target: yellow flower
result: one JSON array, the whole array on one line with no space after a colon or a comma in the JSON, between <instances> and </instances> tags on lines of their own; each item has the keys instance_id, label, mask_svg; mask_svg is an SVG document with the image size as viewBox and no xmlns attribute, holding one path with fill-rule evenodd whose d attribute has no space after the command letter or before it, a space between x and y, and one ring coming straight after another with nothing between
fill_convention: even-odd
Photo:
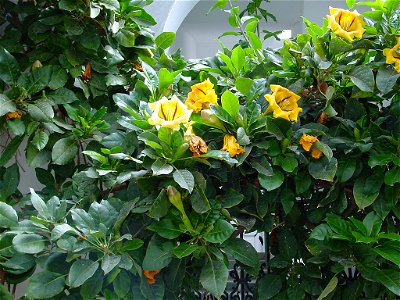
<instances>
[{"instance_id":1,"label":"yellow flower","mask_svg":"<svg viewBox=\"0 0 400 300\"><path fill-rule=\"evenodd\" d=\"M152 125L158 125L162 127L170 128L174 130L179 130L181 124L188 123L192 110L188 110L186 106L174 95L169 101L165 96L157 102L149 103L149 107L154 111L150 118L148 119L148 123Z\"/></svg>"},{"instance_id":2,"label":"yellow flower","mask_svg":"<svg viewBox=\"0 0 400 300\"><path fill-rule=\"evenodd\" d=\"M274 118L283 118L289 121L296 121L299 114L303 109L298 106L297 102L301 97L287 89L279 85L271 85L270 87L273 93L274 94L269 94L265 95L265 99L269 102L269 106L265 113L273 112Z\"/></svg>"},{"instance_id":3,"label":"yellow flower","mask_svg":"<svg viewBox=\"0 0 400 300\"><path fill-rule=\"evenodd\" d=\"M236 138L232 135L226 134L224 137L224 141L223 148L220 150L229 152L230 156L233 157L237 155L245 152L246 151L242 148L240 146L237 142Z\"/></svg>"},{"instance_id":4,"label":"yellow flower","mask_svg":"<svg viewBox=\"0 0 400 300\"><path fill-rule=\"evenodd\" d=\"M318 141L318 138L314 136L305 134L303 134L299 142L305 151L309 152L311 148L311 156L316 159L320 158L322 154L322 153L318 148L314 147L313 146L314 143Z\"/></svg>"},{"instance_id":5,"label":"yellow flower","mask_svg":"<svg viewBox=\"0 0 400 300\"><path fill-rule=\"evenodd\" d=\"M383 53L386 58L386 63L388 64L392 64L396 65L394 67L397 72L400 73L400 52L398 51L400 47L400 37L397 37L397 44L392 48L388 48L384 49Z\"/></svg>"},{"instance_id":6,"label":"yellow flower","mask_svg":"<svg viewBox=\"0 0 400 300\"><path fill-rule=\"evenodd\" d=\"M303 134L299 142L305 151L309 152L312 146L318 139L317 137L311 135Z\"/></svg>"},{"instance_id":7,"label":"yellow flower","mask_svg":"<svg viewBox=\"0 0 400 300\"><path fill-rule=\"evenodd\" d=\"M357 11L353 11L353 12L346 10L335 8L330 7L330 15L327 16L328 22L328 28L332 30L336 35L341 37L351 42L354 37L361 38L365 30L363 27L366 24Z\"/></svg>"},{"instance_id":8,"label":"yellow flower","mask_svg":"<svg viewBox=\"0 0 400 300\"><path fill-rule=\"evenodd\" d=\"M311 154L313 158L318 159L321 157L322 153L318 148L313 147L311 150Z\"/></svg>"},{"instance_id":9,"label":"yellow flower","mask_svg":"<svg viewBox=\"0 0 400 300\"><path fill-rule=\"evenodd\" d=\"M192 91L188 93L188 96L185 102L185 104L188 108L193 110L195 113L200 112L204 108L208 108L212 104L217 104L217 96L213 88L215 86L207 79L201 83L193 85L191 88Z\"/></svg>"},{"instance_id":10,"label":"yellow flower","mask_svg":"<svg viewBox=\"0 0 400 300\"><path fill-rule=\"evenodd\" d=\"M154 277L156 275L161 271L159 270L143 270L144 277L145 276L148 280L148 284L151 285L155 283L156 281Z\"/></svg>"}]
</instances>

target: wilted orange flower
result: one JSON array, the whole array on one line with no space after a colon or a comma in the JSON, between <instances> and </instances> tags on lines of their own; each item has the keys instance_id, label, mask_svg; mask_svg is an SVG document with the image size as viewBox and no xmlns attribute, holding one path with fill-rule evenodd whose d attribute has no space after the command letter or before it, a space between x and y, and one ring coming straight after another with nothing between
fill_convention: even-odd
<instances>
[{"instance_id":1,"label":"wilted orange flower","mask_svg":"<svg viewBox=\"0 0 400 300\"><path fill-rule=\"evenodd\" d=\"M208 152L208 147L204 140L197 136L193 135L191 136L190 137L189 144L189 148L192 153L193 153L193 157L196 158L200 156L202 154L204 154Z\"/></svg>"},{"instance_id":2,"label":"wilted orange flower","mask_svg":"<svg viewBox=\"0 0 400 300\"><path fill-rule=\"evenodd\" d=\"M314 147L313 146L314 143L318 141L318 138L314 136L305 134L303 134L299 142L305 151L309 152L311 148L311 153L312 157L317 159L321 157L322 153L318 148Z\"/></svg>"},{"instance_id":3,"label":"wilted orange flower","mask_svg":"<svg viewBox=\"0 0 400 300\"><path fill-rule=\"evenodd\" d=\"M223 148L220 150L229 152L230 156L233 157L237 155L245 152L246 151L242 148L240 146L237 142L236 138L232 135L226 134L224 137L224 141Z\"/></svg>"},{"instance_id":4,"label":"wilted orange flower","mask_svg":"<svg viewBox=\"0 0 400 300\"><path fill-rule=\"evenodd\" d=\"M22 115L22 113L18 111L13 111L15 112L10 112L6 113L5 118L7 119L5 120L16 119L20 119Z\"/></svg>"},{"instance_id":5,"label":"wilted orange flower","mask_svg":"<svg viewBox=\"0 0 400 300\"><path fill-rule=\"evenodd\" d=\"M273 112L273 118L281 118L285 119L289 121L296 121L300 112L303 110L299 107L297 103L301 97L289 90L279 85L270 85L271 91L274 93L265 95L265 99L270 103L265 113Z\"/></svg>"},{"instance_id":6,"label":"wilted orange flower","mask_svg":"<svg viewBox=\"0 0 400 300\"><path fill-rule=\"evenodd\" d=\"M150 284L150 285L155 283L156 281L154 277L154 276L160 272L160 270L143 270L144 277L145 276L148 280L148 284Z\"/></svg>"},{"instance_id":7,"label":"wilted orange flower","mask_svg":"<svg viewBox=\"0 0 400 300\"><path fill-rule=\"evenodd\" d=\"M392 48L388 48L384 49L383 53L386 58L386 63L389 64L394 64L394 67L397 72L400 73L400 54L399 50L400 46L400 37L397 37L397 41L396 45Z\"/></svg>"},{"instance_id":8,"label":"wilted orange flower","mask_svg":"<svg viewBox=\"0 0 400 300\"><path fill-rule=\"evenodd\" d=\"M365 30L363 27L365 24L364 20L362 19L357 11L352 12L347 10L335 8L330 7L330 15L327 16L328 22L328 28L332 30L336 35L341 37L349 41L353 41L354 37L361 38Z\"/></svg>"},{"instance_id":9,"label":"wilted orange flower","mask_svg":"<svg viewBox=\"0 0 400 300\"><path fill-rule=\"evenodd\" d=\"M91 79L91 66L89 62L86 66L84 71L83 72L81 77L83 81L87 81Z\"/></svg>"},{"instance_id":10,"label":"wilted orange flower","mask_svg":"<svg viewBox=\"0 0 400 300\"><path fill-rule=\"evenodd\" d=\"M327 121L329 117L326 113L322 111L319 115L317 119L317 123L322 124L326 123L326 121Z\"/></svg>"},{"instance_id":11,"label":"wilted orange flower","mask_svg":"<svg viewBox=\"0 0 400 300\"><path fill-rule=\"evenodd\" d=\"M212 104L217 104L217 96L213 88L215 86L207 79L200 83L196 84L191 87L191 92L189 92L185 104L188 108L193 110L195 113L200 112L204 108L208 108Z\"/></svg>"}]
</instances>

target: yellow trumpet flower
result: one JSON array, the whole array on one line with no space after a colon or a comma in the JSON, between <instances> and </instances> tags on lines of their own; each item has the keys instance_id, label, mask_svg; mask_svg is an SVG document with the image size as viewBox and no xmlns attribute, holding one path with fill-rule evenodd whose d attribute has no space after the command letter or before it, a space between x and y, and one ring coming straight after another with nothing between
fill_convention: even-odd
<instances>
[{"instance_id":1,"label":"yellow trumpet flower","mask_svg":"<svg viewBox=\"0 0 400 300\"><path fill-rule=\"evenodd\" d=\"M303 110L299 107L297 103L301 97L289 90L279 85L270 85L271 91L272 89L273 94L269 94L265 95L265 99L269 102L269 106L265 112L265 113L273 112L273 118L281 118L285 119L289 121L296 121L300 112Z\"/></svg>"},{"instance_id":2,"label":"yellow trumpet flower","mask_svg":"<svg viewBox=\"0 0 400 300\"><path fill-rule=\"evenodd\" d=\"M361 38L365 30L363 27L366 24L359 14L356 10L352 12L344 9L334 8L330 7L330 15L327 16L328 22L328 28L332 30L336 35L341 37L351 42L353 41L354 37Z\"/></svg>"},{"instance_id":3,"label":"yellow trumpet flower","mask_svg":"<svg viewBox=\"0 0 400 300\"><path fill-rule=\"evenodd\" d=\"M188 110L186 106L174 95L169 101L165 96L157 102L149 103L149 107L153 110L153 114L151 116L148 120L148 124L164 127L170 128L174 130L180 130L180 124L188 123L192 110Z\"/></svg>"},{"instance_id":4,"label":"yellow trumpet flower","mask_svg":"<svg viewBox=\"0 0 400 300\"><path fill-rule=\"evenodd\" d=\"M384 49L383 53L386 58L386 63L389 64L394 64L394 67L397 72L400 73L400 54L399 50L400 46L400 37L397 37L397 41L396 45L392 48L388 48Z\"/></svg>"},{"instance_id":5,"label":"yellow trumpet flower","mask_svg":"<svg viewBox=\"0 0 400 300\"><path fill-rule=\"evenodd\" d=\"M223 148L220 150L229 152L230 156L233 157L237 155L245 152L246 151L242 148L240 146L237 142L236 138L232 135L226 134L224 137L224 141Z\"/></svg>"},{"instance_id":6,"label":"yellow trumpet flower","mask_svg":"<svg viewBox=\"0 0 400 300\"><path fill-rule=\"evenodd\" d=\"M207 79L200 83L196 84L191 87L191 92L189 92L185 104L188 108L193 110L196 113L201 111L202 109L207 108L212 104L217 104L217 96L214 89L213 90L214 85Z\"/></svg>"},{"instance_id":7,"label":"yellow trumpet flower","mask_svg":"<svg viewBox=\"0 0 400 300\"><path fill-rule=\"evenodd\" d=\"M321 157L322 153L318 148L314 147L313 146L314 143L318 141L318 138L314 136L306 134L303 134L299 141L300 145L302 146L305 151L309 152L311 148L311 156L316 159L318 159Z\"/></svg>"}]
</instances>

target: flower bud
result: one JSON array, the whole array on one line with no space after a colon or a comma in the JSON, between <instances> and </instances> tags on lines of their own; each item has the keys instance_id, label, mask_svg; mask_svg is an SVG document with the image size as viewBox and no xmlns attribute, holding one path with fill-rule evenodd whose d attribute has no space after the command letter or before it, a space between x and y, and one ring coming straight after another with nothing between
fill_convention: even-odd
<instances>
[{"instance_id":1,"label":"flower bud","mask_svg":"<svg viewBox=\"0 0 400 300\"><path fill-rule=\"evenodd\" d=\"M204 121L210 125L211 125L224 131L225 132L226 130L223 124L214 113L212 113L210 109L203 109L201 112L201 116Z\"/></svg>"},{"instance_id":2,"label":"flower bud","mask_svg":"<svg viewBox=\"0 0 400 300\"><path fill-rule=\"evenodd\" d=\"M42 67L42 62L41 64L40 60L36 60L32 65L32 70L34 70Z\"/></svg>"},{"instance_id":3,"label":"flower bud","mask_svg":"<svg viewBox=\"0 0 400 300\"><path fill-rule=\"evenodd\" d=\"M192 225L189 219L186 214L182 201L181 195L179 191L174 187L172 186L168 186L167 189L167 194L168 198L172 205L173 205L179 210L181 214L181 218L186 227L190 229L193 229Z\"/></svg>"}]
</instances>

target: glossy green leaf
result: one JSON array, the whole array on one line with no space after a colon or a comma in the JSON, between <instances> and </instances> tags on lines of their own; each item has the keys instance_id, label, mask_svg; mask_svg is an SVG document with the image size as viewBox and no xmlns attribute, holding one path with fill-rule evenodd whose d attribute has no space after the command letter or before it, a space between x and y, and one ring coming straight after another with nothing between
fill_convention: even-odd
<instances>
[{"instance_id":1,"label":"glossy green leaf","mask_svg":"<svg viewBox=\"0 0 400 300\"><path fill-rule=\"evenodd\" d=\"M0 228L7 228L18 225L18 217L16 212L13 208L13 207L4 202L0 202Z\"/></svg>"},{"instance_id":2,"label":"glossy green leaf","mask_svg":"<svg viewBox=\"0 0 400 300\"><path fill-rule=\"evenodd\" d=\"M217 298L221 297L225 289L228 277L228 269L226 265L222 262L218 260L208 260L201 270L200 277L200 282L203 287Z\"/></svg>"},{"instance_id":3,"label":"glossy green leaf","mask_svg":"<svg viewBox=\"0 0 400 300\"><path fill-rule=\"evenodd\" d=\"M64 290L65 280L65 276L61 274L46 271L42 271L42 272L34 274L31 278L29 282L26 294L27 297L33 299L39 299L50 298L55 296L59 294Z\"/></svg>"},{"instance_id":4,"label":"glossy green leaf","mask_svg":"<svg viewBox=\"0 0 400 300\"><path fill-rule=\"evenodd\" d=\"M235 229L234 228L231 224L224 220L218 219L214 224L213 228L203 236L205 240L211 243L222 243L228 239L231 236Z\"/></svg>"},{"instance_id":5,"label":"glossy green leaf","mask_svg":"<svg viewBox=\"0 0 400 300\"><path fill-rule=\"evenodd\" d=\"M157 46L158 47L162 49L166 49L172 45L175 39L176 34L173 32L164 32L162 33L156 37L155 42Z\"/></svg>"},{"instance_id":6,"label":"glossy green leaf","mask_svg":"<svg viewBox=\"0 0 400 300\"><path fill-rule=\"evenodd\" d=\"M72 288L75 288L80 286L86 281L94 275L99 266L98 262L87 259L79 259L74 262L71 267L68 276L67 280L67 284Z\"/></svg>"},{"instance_id":7,"label":"glossy green leaf","mask_svg":"<svg viewBox=\"0 0 400 300\"><path fill-rule=\"evenodd\" d=\"M37 234L19 234L13 238L13 245L16 250L21 253L35 254L41 252L45 247L45 241L43 237Z\"/></svg>"}]
</instances>

